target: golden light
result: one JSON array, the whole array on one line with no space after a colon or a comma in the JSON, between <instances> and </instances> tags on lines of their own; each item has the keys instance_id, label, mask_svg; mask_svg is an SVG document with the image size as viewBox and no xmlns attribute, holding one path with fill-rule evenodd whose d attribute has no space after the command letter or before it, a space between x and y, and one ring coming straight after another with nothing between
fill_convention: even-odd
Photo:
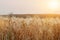
<instances>
[{"instance_id":1,"label":"golden light","mask_svg":"<svg viewBox=\"0 0 60 40\"><path fill-rule=\"evenodd\" d=\"M58 2L54 0L48 3L49 10L50 9L54 9L54 10L58 8Z\"/></svg>"}]
</instances>

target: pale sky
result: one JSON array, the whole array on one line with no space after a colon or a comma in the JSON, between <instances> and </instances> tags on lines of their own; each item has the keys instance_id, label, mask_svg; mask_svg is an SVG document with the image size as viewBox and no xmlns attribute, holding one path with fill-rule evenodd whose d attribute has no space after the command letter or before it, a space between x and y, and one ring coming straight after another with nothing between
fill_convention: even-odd
<instances>
[{"instance_id":1,"label":"pale sky","mask_svg":"<svg viewBox=\"0 0 60 40\"><path fill-rule=\"evenodd\" d=\"M0 0L0 14L9 14L10 12L13 12L15 14L17 13L17 14L30 14L31 13L31 14L34 14L34 13L60 13L60 1L59 0L53 0L53 2L55 2L56 1L55 5L54 6L53 5L51 6L52 3L51 2L52 0ZM57 6L57 7L54 7L54 6ZM54 3L53 3L54 4ZM52 7L53 6L53 7Z\"/></svg>"}]
</instances>

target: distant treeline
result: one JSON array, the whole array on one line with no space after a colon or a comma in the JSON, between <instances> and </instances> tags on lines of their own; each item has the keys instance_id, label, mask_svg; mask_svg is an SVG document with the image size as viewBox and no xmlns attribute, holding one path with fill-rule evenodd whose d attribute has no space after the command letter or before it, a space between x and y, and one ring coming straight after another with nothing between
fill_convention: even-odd
<instances>
[{"instance_id":1,"label":"distant treeline","mask_svg":"<svg viewBox=\"0 0 60 40\"><path fill-rule=\"evenodd\" d=\"M20 17L24 17L22 18L31 17L37 17L44 18L48 17L49 18L53 17L54 18L59 17L60 19L60 14L10 14L8 15L0 15L0 16L7 17L13 17L11 16Z\"/></svg>"}]
</instances>

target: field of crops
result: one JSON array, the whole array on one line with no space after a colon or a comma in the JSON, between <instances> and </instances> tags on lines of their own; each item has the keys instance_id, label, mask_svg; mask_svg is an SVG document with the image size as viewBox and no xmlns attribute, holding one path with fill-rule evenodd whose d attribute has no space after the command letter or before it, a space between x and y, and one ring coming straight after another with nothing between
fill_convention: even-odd
<instances>
[{"instance_id":1,"label":"field of crops","mask_svg":"<svg viewBox=\"0 0 60 40\"><path fill-rule=\"evenodd\" d=\"M24 18L14 17L8 18L10 17L0 17L0 40L60 40L60 18L59 17L53 18L54 17L48 18L49 17L44 18L36 17L30 17Z\"/></svg>"}]
</instances>

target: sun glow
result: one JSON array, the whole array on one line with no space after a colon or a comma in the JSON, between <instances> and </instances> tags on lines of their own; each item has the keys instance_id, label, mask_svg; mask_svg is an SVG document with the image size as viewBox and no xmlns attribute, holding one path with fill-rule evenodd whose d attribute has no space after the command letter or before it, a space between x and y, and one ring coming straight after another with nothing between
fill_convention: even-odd
<instances>
[{"instance_id":1,"label":"sun glow","mask_svg":"<svg viewBox=\"0 0 60 40\"><path fill-rule=\"evenodd\" d=\"M50 1L48 5L49 9L54 9L54 10L58 8L58 2L56 1L51 1L51 3Z\"/></svg>"}]
</instances>

